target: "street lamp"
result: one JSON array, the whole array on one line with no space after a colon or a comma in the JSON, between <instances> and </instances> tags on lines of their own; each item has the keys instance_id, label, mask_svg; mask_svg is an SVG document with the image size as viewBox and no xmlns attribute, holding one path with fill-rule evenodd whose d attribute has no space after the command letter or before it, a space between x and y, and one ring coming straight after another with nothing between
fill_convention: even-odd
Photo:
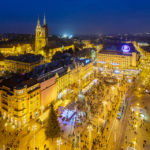
<instances>
[{"instance_id":1,"label":"street lamp","mask_svg":"<svg viewBox=\"0 0 150 150\"><path fill-rule=\"evenodd\" d=\"M35 148L35 131L37 130L37 126L35 124L34 126L33 124L32 129L34 132L34 150Z\"/></svg>"},{"instance_id":2,"label":"street lamp","mask_svg":"<svg viewBox=\"0 0 150 150\"><path fill-rule=\"evenodd\" d=\"M114 88L116 87L112 86L112 90L116 89Z\"/></svg>"},{"instance_id":3,"label":"street lamp","mask_svg":"<svg viewBox=\"0 0 150 150\"><path fill-rule=\"evenodd\" d=\"M89 150L91 150L91 144L92 132L93 128L92 125L88 125L87 130L88 128L89 134Z\"/></svg>"},{"instance_id":4,"label":"street lamp","mask_svg":"<svg viewBox=\"0 0 150 150\"><path fill-rule=\"evenodd\" d=\"M57 142L58 148L60 150L60 145L62 145L62 141L60 137L58 140L57 138Z\"/></svg>"},{"instance_id":5,"label":"street lamp","mask_svg":"<svg viewBox=\"0 0 150 150\"><path fill-rule=\"evenodd\" d=\"M136 141L133 141L134 147L135 150Z\"/></svg>"},{"instance_id":6,"label":"street lamp","mask_svg":"<svg viewBox=\"0 0 150 150\"><path fill-rule=\"evenodd\" d=\"M8 122L7 124L7 122L5 123L6 131L7 131Z\"/></svg>"}]
</instances>

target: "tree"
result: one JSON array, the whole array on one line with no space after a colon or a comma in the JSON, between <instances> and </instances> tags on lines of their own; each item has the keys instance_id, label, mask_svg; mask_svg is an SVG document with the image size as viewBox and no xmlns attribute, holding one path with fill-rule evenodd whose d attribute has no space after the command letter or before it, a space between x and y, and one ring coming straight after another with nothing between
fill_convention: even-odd
<instances>
[{"instance_id":1,"label":"tree","mask_svg":"<svg viewBox=\"0 0 150 150\"><path fill-rule=\"evenodd\" d=\"M59 137L60 135L60 128L58 120L56 113L52 104L51 103L49 116L48 120L47 125L45 132L47 138L52 138L53 141L53 138Z\"/></svg>"}]
</instances>

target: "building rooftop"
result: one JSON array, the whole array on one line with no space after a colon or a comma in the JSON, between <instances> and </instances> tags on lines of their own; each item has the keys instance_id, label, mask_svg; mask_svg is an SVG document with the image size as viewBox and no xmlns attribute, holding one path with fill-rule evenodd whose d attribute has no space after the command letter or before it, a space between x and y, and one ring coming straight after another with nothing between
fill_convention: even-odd
<instances>
[{"instance_id":1,"label":"building rooftop","mask_svg":"<svg viewBox=\"0 0 150 150\"><path fill-rule=\"evenodd\" d=\"M7 60L11 60L23 62L27 63L31 63L40 62L43 58L43 56L41 55L36 55L28 53L29 54L24 54L17 56L10 56L6 57Z\"/></svg>"},{"instance_id":2,"label":"building rooftop","mask_svg":"<svg viewBox=\"0 0 150 150\"><path fill-rule=\"evenodd\" d=\"M150 46L142 46L141 48L145 51L150 53Z\"/></svg>"},{"instance_id":3,"label":"building rooftop","mask_svg":"<svg viewBox=\"0 0 150 150\"><path fill-rule=\"evenodd\" d=\"M100 53L105 54L120 55L131 56L132 54L132 52L139 53L135 48L133 44L131 43L118 43L120 44L116 43L118 44L112 44L114 45L108 44L104 45L103 49L100 51Z\"/></svg>"},{"instance_id":4,"label":"building rooftop","mask_svg":"<svg viewBox=\"0 0 150 150\"><path fill-rule=\"evenodd\" d=\"M0 87L5 86L9 88L11 89L9 90L17 89L18 89L18 90L23 88L25 86L30 87L37 83L37 81L36 80L31 78L27 78L23 75L19 75L18 74L14 75L10 78L9 79L5 79L0 83Z\"/></svg>"},{"instance_id":5,"label":"building rooftop","mask_svg":"<svg viewBox=\"0 0 150 150\"><path fill-rule=\"evenodd\" d=\"M90 59L84 59L86 58L81 59L76 57L72 57L68 56L69 57L62 57L62 59L57 60L50 62L52 63L47 63L36 67L30 72L25 75L28 77L33 78L37 78L38 81L41 82L56 75L56 73L60 76L62 76L67 73L68 67L72 70L77 65L86 65L92 62L91 61Z\"/></svg>"},{"instance_id":6,"label":"building rooftop","mask_svg":"<svg viewBox=\"0 0 150 150\"><path fill-rule=\"evenodd\" d=\"M0 83L0 87L4 86L3 85L10 88L11 90L16 89L21 89L25 86L29 87L34 85L39 82L42 82L56 75L56 73L60 76L62 76L67 73L68 68L72 69L79 65L86 65L92 62L91 61L90 59L89 59L73 57L68 56L68 58L67 59L63 59L55 61L53 61L50 63L44 64L36 67L31 71L30 72L23 75L18 75L16 74L9 78L10 79L5 79Z\"/></svg>"}]
</instances>

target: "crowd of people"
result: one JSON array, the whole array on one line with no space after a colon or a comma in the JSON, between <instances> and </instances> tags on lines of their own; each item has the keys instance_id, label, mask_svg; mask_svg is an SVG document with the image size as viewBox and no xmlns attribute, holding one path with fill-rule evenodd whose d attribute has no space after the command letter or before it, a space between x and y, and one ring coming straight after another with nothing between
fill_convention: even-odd
<instances>
[{"instance_id":1,"label":"crowd of people","mask_svg":"<svg viewBox=\"0 0 150 150\"><path fill-rule=\"evenodd\" d=\"M120 96L118 96L114 94L113 98L116 98L115 102L112 98L110 98L107 96L111 93L111 88L109 88L113 85L109 85L105 83L101 76L96 77L99 79L97 84L96 84L85 94L84 95L84 99L77 99L76 97L77 101L73 104L77 106L77 111L83 110L86 114L83 118L80 119L82 120L81 124L77 125L75 123L74 130L74 131L72 135L69 135L68 140L70 140L72 142L72 146L75 147L75 146L79 147L84 150L89 150L89 145L91 145L91 150L97 150L100 148L107 146L107 137L104 135L109 132L109 128L110 122L109 123L110 118L114 117L114 112L115 114L117 110L115 110L119 100L118 100ZM108 127L105 127L103 123L103 125L98 124L98 118L102 118L107 121L108 125ZM87 130L88 125L92 125L92 129L93 127L91 142L89 139L89 133L88 128ZM107 106L106 108L104 107L103 102L105 99L111 106L111 108ZM77 138L79 134L80 132L80 139Z\"/></svg>"}]
</instances>

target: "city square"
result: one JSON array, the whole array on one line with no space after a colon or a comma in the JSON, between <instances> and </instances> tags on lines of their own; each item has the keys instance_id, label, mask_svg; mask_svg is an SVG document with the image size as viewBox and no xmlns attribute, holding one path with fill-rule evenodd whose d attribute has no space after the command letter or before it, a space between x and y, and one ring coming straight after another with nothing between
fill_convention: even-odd
<instances>
[{"instance_id":1,"label":"city square","mask_svg":"<svg viewBox=\"0 0 150 150\"><path fill-rule=\"evenodd\" d=\"M0 18L1 22L0 27L0 150L150 150L150 31L150 19L149 2L136 0L136 3L127 0L124 5L118 0L115 2L111 0L107 2L97 0L77 1L57 1L45 0L46 4L38 0L36 2L15 0L11 2L3 1L0 10Z\"/></svg>"}]
</instances>

